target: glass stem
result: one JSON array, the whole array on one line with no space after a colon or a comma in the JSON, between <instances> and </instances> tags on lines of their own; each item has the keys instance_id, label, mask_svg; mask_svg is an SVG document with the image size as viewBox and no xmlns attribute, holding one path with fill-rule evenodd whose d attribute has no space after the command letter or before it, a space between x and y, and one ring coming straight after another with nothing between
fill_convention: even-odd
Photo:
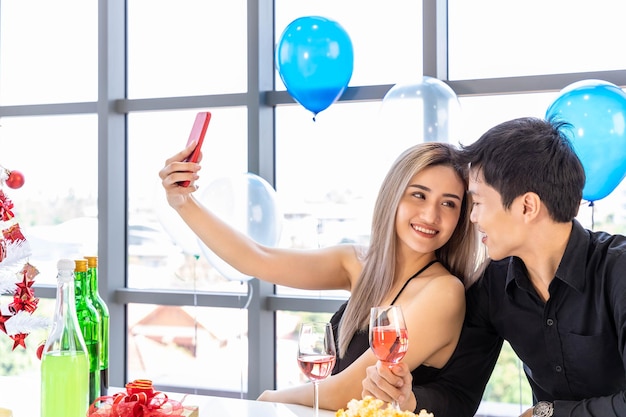
<instances>
[{"instance_id":1,"label":"glass stem","mask_svg":"<svg viewBox=\"0 0 626 417\"><path fill-rule=\"evenodd\" d=\"M314 381L313 383L314 391L314 409L315 417L319 417L319 394L318 381Z\"/></svg>"}]
</instances>

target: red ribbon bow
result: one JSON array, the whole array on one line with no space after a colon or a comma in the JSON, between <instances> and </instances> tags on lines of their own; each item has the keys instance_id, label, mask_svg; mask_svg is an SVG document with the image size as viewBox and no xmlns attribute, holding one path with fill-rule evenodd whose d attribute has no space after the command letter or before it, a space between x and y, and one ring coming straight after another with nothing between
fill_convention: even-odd
<instances>
[{"instance_id":1,"label":"red ribbon bow","mask_svg":"<svg viewBox=\"0 0 626 417\"><path fill-rule=\"evenodd\" d=\"M138 379L126 384L126 392L117 393L111 396L98 397L90 407L88 416L125 417L159 417L177 415L183 415L184 409L181 402L169 399L167 395L159 391L155 391L151 381L144 379Z\"/></svg>"}]
</instances>

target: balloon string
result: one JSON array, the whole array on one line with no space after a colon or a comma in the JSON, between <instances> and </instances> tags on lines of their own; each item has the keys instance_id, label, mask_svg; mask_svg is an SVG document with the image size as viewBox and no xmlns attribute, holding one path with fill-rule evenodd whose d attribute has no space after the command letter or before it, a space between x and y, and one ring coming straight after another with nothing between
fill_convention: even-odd
<instances>
[{"instance_id":1,"label":"balloon string","mask_svg":"<svg viewBox=\"0 0 626 417\"><path fill-rule=\"evenodd\" d=\"M198 309L197 286L197 264L199 259L199 255L194 255L193 259L194 259L192 270L193 278L193 301L194 309L193 307L194 315L194 341L195 339L194 348L194 356L197 360L197 354L198 332ZM198 394L197 387L194 387L194 394Z\"/></svg>"},{"instance_id":2,"label":"balloon string","mask_svg":"<svg viewBox=\"0 0 626 417\"><path fill-rule=\"evenodd\" d=\"M248 294L246 302L240 311L246 311L252 299L253 291L253 287L249 279L247 282L248 290ZM240 399L244 399L244 372L243 367L240 370ZM244 330L244 324L242 319L242 327L238 335L240 341L239 345L242 349L243 345L241 340L241 336ZM239 300L241 297L239 294L238 296ZM242 280L241 284L245 283Z\"/></svg>"},{"instance_id":3,"label":"balloon string","mask_svg":"<svg viewBox=\"0 0 626 417\"><path fill-rule=\"evenodd\" d=\"M593 232L595 223L594 217L595 211L595 206L593 201L592 200L589 204L589 205L591 208L591 229Z\"/></svg>"}]
</instances>

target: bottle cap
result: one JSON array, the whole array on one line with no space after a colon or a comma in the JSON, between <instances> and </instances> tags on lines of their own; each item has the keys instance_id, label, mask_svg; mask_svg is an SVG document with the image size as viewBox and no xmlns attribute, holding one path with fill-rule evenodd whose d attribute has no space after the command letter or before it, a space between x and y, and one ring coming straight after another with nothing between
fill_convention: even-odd
<instances>
[{"instance_id":1,"label":"bottle cap","mask_svg":"<svg viewBox=\"0 0 626 417\"><path fill-rule=\"evenodd\" d=\"M68 270L73 272L75 268L75 262L69 259L60 259L57 264L57 268L59 271L64 270Z\"/></svg>"},{"instance_id":2,"label":"bottle cap","mask_svg":"<svg viewBox=\"0 0 626 417\"><path fill-rule=\"evenodd\" d=\"M97 267L97 260L98 260L97 256L85 256L85 259L87 259L89 268L93 268Z\"/></svg>"},{"instance_id":3,"label":"bottle cap","mask_svg":"<svg viewBox=\"0 0 626 417\"><path fill-rule=\"evenodd\" d=\"M78 272L86 272L87 270L87 260L85 259L79 259L75 260L75 271Z\"/></svg>"}]
</instances>

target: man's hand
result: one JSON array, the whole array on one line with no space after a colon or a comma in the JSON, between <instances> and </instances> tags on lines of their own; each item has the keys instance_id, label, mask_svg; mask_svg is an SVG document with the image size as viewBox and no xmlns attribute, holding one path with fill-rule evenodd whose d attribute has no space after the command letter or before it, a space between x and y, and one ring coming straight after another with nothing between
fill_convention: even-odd
<instances>
[{"instance_id":1,"label":"man's hand","mask_svg":"<svg viewBox=\"0 0 626 417\"><path fill-rule=\"evenodd\" d=\"M530 408L520 415L520 417L532 417L533 412L533 408L532 407Z\"/></svg>"},{"instance_id":2,"label":"man's hand","mask_svg":"<svg viewBox=\"0 0 626 417\"><path fill-rule=\"evenodd\" d=\"M399 363L390 368L378 361L375 365L368 367L366 371L366 377L362 382L362 396L364 397L369 395L390 403L395 399L402 410L414 411L416 408L416 400L412 390L412 376L408 367L405 363Z\"/></svg>"}]
</instances>

